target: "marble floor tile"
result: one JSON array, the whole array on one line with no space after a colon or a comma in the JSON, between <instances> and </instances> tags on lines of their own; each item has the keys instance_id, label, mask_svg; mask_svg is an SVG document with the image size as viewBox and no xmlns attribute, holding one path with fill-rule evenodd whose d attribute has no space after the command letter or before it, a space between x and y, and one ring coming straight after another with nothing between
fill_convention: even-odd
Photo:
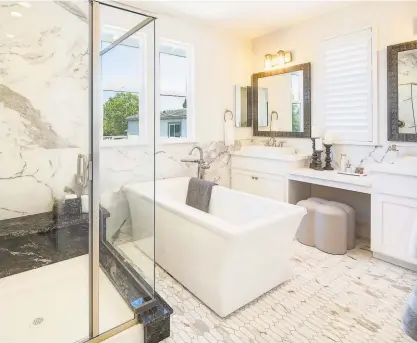
<instances>
[{"instance_id":1,"label":"marble floor tile","mask_svg":"<svg viewBox=\"0 0 417 343\"><path fill-rule=\"evenodd\" d=\"M353 342L375 343L386 342L413 342L403 334L400 325L403 308L412 287L417 282L417 274L410 271L373 258L366 241L359 241L357 247L342 256L333 256L295 242L296 247L293 259L295 274L293 279L272 290L263 296L225 318L220 318L161 268L157 267L156 274L156 291L164 293L166 301L174 308L171 324L173 336L164 343L183 342L202 342L206 343L237 342L253 343L286 342L348 343Z\"/></svg>"}]
</instances>

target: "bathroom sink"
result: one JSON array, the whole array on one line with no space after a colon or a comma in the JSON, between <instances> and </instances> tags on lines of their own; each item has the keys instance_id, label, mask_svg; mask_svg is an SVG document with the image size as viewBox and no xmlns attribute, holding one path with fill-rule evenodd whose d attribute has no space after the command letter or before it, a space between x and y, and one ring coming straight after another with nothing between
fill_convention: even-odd
<instances>
[{"instance_id":1,"label":"bathroom sink","mask_svg":"<svg viewBox=\"0 0 417 343\"><path fill-rule=\"evenodd\" d=\"M245 156L258 158L275 159L281 159L283 160L305 158L307 157L296 154L295 148L289 147L279 147L257 146L244 146L238 151L234 152L235 155Z\"/></svg>"}]
</instances>

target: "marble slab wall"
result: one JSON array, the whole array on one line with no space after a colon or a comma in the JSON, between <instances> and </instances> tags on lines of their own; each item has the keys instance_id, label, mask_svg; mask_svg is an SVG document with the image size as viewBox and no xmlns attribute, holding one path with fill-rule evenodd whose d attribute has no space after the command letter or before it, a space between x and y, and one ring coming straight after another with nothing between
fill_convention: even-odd
<instances>
[{"instance_id":1,"label":"marble slab wall","mask_svg":"<svg viewBox=\"0 0 417 343\"><path fill-rule=\"evenodd\" d=\"M0 87L0 219L4 219L48 211L52 208L53 198L63 198L66 187L72 187L77 154L86 151L88 139L88 27L85 16L81 19L66 8L54 2L32 2L30 9L11 2L0 3ZM22 13L21 17L10 16L12 11Z\"/></svg>"}]
</instances>

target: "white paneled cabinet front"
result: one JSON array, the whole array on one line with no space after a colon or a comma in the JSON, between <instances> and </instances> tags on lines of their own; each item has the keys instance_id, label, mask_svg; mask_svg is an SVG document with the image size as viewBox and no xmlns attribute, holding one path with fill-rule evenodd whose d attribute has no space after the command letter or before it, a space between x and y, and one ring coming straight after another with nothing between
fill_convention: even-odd
<instances>
[{"instance_id":1,"label":"white paneled cabinet front","mask_svg":"<svg viewBox=\"0 0 417 343\"><path fill-rule=\"evenodd\" d=\"M288 174L295 169L305 167L305 158L302 157L289 159L284 157L280 159L257 158L253 157L232 155L231 180L231 188L237 190L244 192L285 202L287 198L286 179Z\"/></svg>"},{"instance_id":2,"label":"white paneled cabinet front","mask_svg":"<svg viewBox=\"0 0 417 343\"><path fill-rule=\"evenodd\" d=\"M412 234L413 225L417 218L417 199L413 199L406 197L376 193L372 194L372 231L371 248L374 253L379 253L392 258L417 265L417 259L410 257L409 253Z\"/></svg>"},{"instance_id":3,"label":"white paneled cabinet front","mask_svg":"<svg viewBox=\"0 0 417 343\"><path fill-rule=\"evenodd\" d=\"M285 201L285 184L283 176L272 175L268 175L260 173L253 172L240 170L232 170L232 189L233 189L260 196L274 199L280 201Z\"/></svg>"}]
</instances>

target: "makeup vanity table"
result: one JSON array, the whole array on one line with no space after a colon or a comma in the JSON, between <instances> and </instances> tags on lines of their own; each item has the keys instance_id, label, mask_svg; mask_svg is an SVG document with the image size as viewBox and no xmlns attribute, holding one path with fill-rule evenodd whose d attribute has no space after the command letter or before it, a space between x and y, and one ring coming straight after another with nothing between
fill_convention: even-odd
<instances>
[{"instance_id":1,"label":"makeup vanity table","mask_svg":"<svg viewBox=\"0 0 417 343\"><path fill-rule=\"evenodd\" d=\"M351 199L350 204L358 211L370 204L370 233L371 249L375 257L417 271L417 259L409 257L409 246L412 235L413 224L417 217L417 159L411 158L397 160L394 164L384 164L374 165L369 176L352 176L340 174L335 171L318 171L306 168L298 169L289 173L287 177L287 202L295 204L300 200L306 199L312 196L317 196L317 186L329 187L328 192L331 196L337 195L342 202L344 197L352 199L350 192L360 193L369 195L369 197L363 197L356 205ZM369 199L368 204L363 203L363 199ZM350 191L345 192L340 190Z\"/></svg>"}]
</instances>

